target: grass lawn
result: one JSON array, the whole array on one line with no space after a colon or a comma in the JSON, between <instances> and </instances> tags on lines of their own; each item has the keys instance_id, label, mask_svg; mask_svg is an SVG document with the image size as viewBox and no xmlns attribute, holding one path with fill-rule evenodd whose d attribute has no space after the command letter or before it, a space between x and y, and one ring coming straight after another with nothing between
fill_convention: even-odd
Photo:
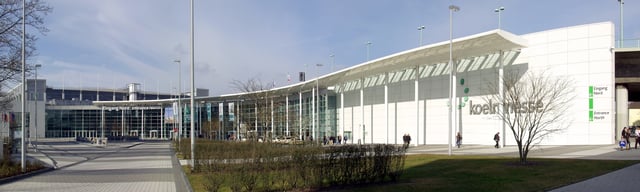
<instances>
[{"instance_id":1,"label":"grass lawn","mask_svg":"<svg viewBox=\"0 0 640 192\"><path fill-rule=\"evenodd\" d=\"M577 182L632 165L640 161L606 160L549 159L530 159L530 165L520 165L517 158L512 158L489 156L454 156L426 154L422 155L408 155L405 164L405 170L399 182L378 184L362 186L350 186L341 189L345 191L392 191L396 192L405 191L544 191ZM191 174L189 168L183 167L194 191L205 191L203 186L204 178L202 174Z\"/></svg>"},{"instance_id":2,"label":"grass lawn","mask_svg":"<svg viewBox=\"0 0 640 192\"><path fill-rule=\"evenodd\" d=\"M399 182L382 184L371 186L354 187L345 189L351 191L478 191L544 191L574 183L632 165L640 161L606 160L549 159L529 159L530 165L520 165L517 158L512 158L488 156L457 156L435 155L409 155L405 163L405 171Z\"/></svg>"}]
</instances>

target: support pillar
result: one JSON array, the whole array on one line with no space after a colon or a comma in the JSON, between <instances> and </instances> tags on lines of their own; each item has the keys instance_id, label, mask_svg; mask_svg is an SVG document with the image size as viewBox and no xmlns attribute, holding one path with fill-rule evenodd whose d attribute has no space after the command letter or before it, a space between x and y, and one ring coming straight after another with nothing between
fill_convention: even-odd
<instances>
[{"instance_id":1,"label":"support pillar","mask_svg":"<svg viewBox=\"0 0 640 192\"><path fill-rule=\"evenodd\" d=\"M387 139L386 143L389 144L390 144L389 137L392 135L388 132L390 131L389 126L389 116L388 97L388 91L389 77L388 79L389 73L387 72L385 73L384 88L384 98L385 116L385 125L387 133L386 137ZM395 138L397 133L395 131L393 134L394 138Z\"/></svg>"},{"instance_id":2,"label":"support pillar","mask_svg":"<svg viewBox=\"0 0 640 192\"><path fill-rule=\"evenodd\" d=\"M360 81L360 103L361 115L362 115L361 119L362 137L362 144L366 143L365 142L365 137L366 139L365 132L366 128L365 123L365 119L364 100L364 78L361 78Z\"/></svg>"},{"instance_id":3,"label":"support pillar","mask_svg":"<svg viewBox=\"0 0 640 192\"><path fill-rule=\"evenodd\" d=\"M416 144L417 146L420 142L420 129L420 118L419 107L420 109L419 102L419 66L416 66L415 69L414 91L414 100L416 108L416 134L415 136L416 140Z\"/></svg>"},{"instance_id":4,"label":"support pillar","mask_svg":"<svg viewBox=\"0 0 640 192\"><path fill-rule=\"evenodd\" d=\"M299 126L299 139L301 140L303 139L302 124L302 103L303 105L302 98L302 92L299 92L299 112L298 110L299 114L298 116L299 120L298 124Z\"/></svg>"},{"instance_id":5,"label":"support pillar","mask_svg":"<svg viewBox=\"0 0 640 192\"><path fill-rule=\"evenodd\" d=\"M341 118L340 116L341 124L341 130L339 131L343 138L344 138L345 134L344 135L346 125L345 124L345 118L344 101L344 94L342 91L340 94L340 104ZM348 139L353 139L351 138L350 138Z\"/></svg>"},{"instance_id":6,"label":"support pillar","mask_svg":"<svg viewBox=\"0 0 640 192\"><path fill-rule=\"evenodd\" d=\"M312 116L312 138L315 139L317 140L315 141L320 141L316 134L315 130L316 128L316 100L315 96L316 91L315 88L312 88L312 94L311 99L312 97L311 111L310 115Z\"/></svg>"},{"instance_id":7,"label":"support pillar","mask_svg":"<svg viewBox=\"0 0 640 192\"><path fill-rule=\"evenodd\" d=\"M289 97L288 94L285 98L285 117L286 121L285 126L286 136L290 136L289 127Z\"/></svg>"},{"instance_id":8,"label":"support pillar","mask_svg":"<svg viewBox=\"0 0 640 192\"><path fill-rule=\"evenodd\" d=\"M615 96L616 104L616 114L615 131L613 134L615 140L611 142L615 144L615 141L619 141L620 140L622 128L628 126L629 118L628 110L629 112L628 98L629 96L627 87L624 85L616 85L616 92Z\"/></svg>"},{"instance_id":9,"label":"support pillar","mask_svg":"<svg viewBox=\"0 0 640 192\"><path fill-rule=\"evenodd\" d=\"M500 96L502 99L501 103L504 103L505 94L504 87L504 67L503 58L504 52L500 50L499 55L499 66L500 66L499 70L498 79L499 85L498 89ZM500 120L501 122L501 132L502 138L501 147L505 147L507 139L506 136L506 124L504 120ZM504 113L502 113L504 109L503 107L499 107L498 110L500 110L502 115Z\"/></svg>"},{"instance_id":10,"label":"support pillar","mask_svg":"<svg viewBox=\"0 0 640 192\"><path fill-rule=\"evenodd\" d=\"M144 111L142 108L141 113L141 118L142 116L141 121L141 133L140 135L142 140L146 139L144 138L145 124L145 120Z\"/></svg>"}]
</instances>

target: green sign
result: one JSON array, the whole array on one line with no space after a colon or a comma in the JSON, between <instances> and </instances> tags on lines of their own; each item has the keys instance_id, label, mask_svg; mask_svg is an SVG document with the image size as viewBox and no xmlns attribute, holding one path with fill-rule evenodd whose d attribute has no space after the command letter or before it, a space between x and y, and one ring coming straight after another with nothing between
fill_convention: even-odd
<instances>
[{"instance_id":1,"label":"green sign","mask_svg":"<svg viewBox=\"0 0 640 192\"><path fill-rule=\"evenodd\" d=\"M594 88L593 86L589 86L589 120L590 122L594 120L594 116L593 103L593 96Z\"/></svg>"}]
</instances>

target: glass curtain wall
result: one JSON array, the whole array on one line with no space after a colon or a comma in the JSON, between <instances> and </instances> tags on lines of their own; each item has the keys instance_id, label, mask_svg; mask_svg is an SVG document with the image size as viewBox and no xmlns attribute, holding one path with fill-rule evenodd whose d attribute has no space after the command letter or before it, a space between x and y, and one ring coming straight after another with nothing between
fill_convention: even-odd
<instances>
[{"instance_id":1,"label":"glass curtain wall","mask_svg":"<svg viewBox=\"0 0 640 192\"><path fill-rule=\"evenodd\" d=\"M136 137L140 137L143 132L143 123L144 125L144 134L146 139L151 138L170 137L169 133L171 126L164 126L164 131L161 130L162 116L161 109L159 108L150 108L144 109L140 108L126 109L108 109L104 111L105 117L105 136L116 137L129 136ZM101 121L102 109L46 109L46 137L100 137L102 132ZM166 135L161 136L162 132ZM144 120L143 117L143 110L144 112Z\"/></svg>"}]
</instances>

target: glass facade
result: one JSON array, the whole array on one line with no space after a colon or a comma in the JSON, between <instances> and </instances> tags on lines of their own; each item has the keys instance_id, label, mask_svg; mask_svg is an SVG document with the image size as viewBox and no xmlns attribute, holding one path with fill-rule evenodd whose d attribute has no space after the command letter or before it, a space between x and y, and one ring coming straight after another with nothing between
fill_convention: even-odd
<instances>
[{"instance_id":1,"label":"glass facade","mask_svg":"<svg viewBox=\"0 0 640 192\"><path fill-rule=\"evenodd\" d=\"M105 136L115 137L130 136L139 137L144 134L144 138L171 138L170 130L173 126L170 124L163 125L163 109L159 107L155 108L134 108L112 108L104 110L104 132ZM80 106L76 107L68 107L62 108L58 107L46 109L46 130L45 137L101 137L103 129L101 122L102 118L102 110L98 108L91 109L86 106ZM189 127L186 123L184 127Z\"/></svg>"}]
</instances>

